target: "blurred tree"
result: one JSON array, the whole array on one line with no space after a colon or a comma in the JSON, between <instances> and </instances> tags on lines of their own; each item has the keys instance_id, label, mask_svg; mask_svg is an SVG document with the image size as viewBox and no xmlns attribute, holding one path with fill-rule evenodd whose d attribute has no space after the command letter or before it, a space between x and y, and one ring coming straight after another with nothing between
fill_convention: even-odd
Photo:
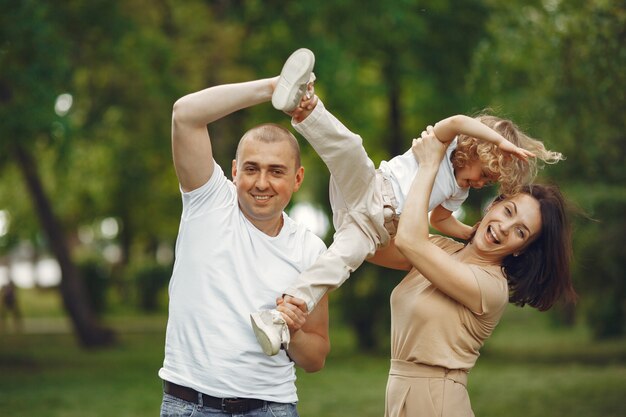
<instances>
[{"instance_id":1,"label":"blurred tree","mask_svg":"<svg viewBox=\"0 0 626 417\"><path fill-rule=\"evenodd\" d=\"M176 220L167 221L175 211L177 201L176 183L171 167L169 145L169 110L176 94L175 78L167 76L172 73L173 44L166 34L170 11L166 4L143 1L86 3L79 7L86 16L79 22L73 22L73 30L84 35L75 41L75 48L81 52L72 56L73 74L70 87L76 104L70 115L74 131L71 154L67 157L77 171L61 173L58 178L72 186L73 192L63 206L64 212L78 222L87 223L106 217L116 218L120 225L118 239L121 250L118 266L125 267L133 256L140 257L147 252L154 256L155 248L160 240L171 240L176 227Z\"/></svg>"},{"instance_id":2,"label":"blurred tree","mask_svg":"<svg viewBox=\"0 0 626 417\"><path fill-rule=\"evenodd\" d=\"M479 100L513 113L524 122L532 124L533 132L540 133L549 144L556 144L568 158L566 162L549 171L554 178L577 179L622 185L626 177L623 167L626 149L623 145L626 120L623 116L626 100L624 92L626 74L623 70L626 59L622 40L626 39L626 8L621 3L602 0L585 1L575 0L566 2L549 1L494 3L494 12L489 24L489 36L481 44L475 57L470 89L473 96Z\"/></svg>"},{"instance_id":3,"label":"blurred tree","mask_svg":"<svg viewBox=\"0 0 626 417\"><path fill-rule=\"evenodd\" d=\"M10 236L2 240L7 244L35 234L31 213L23 202L23 195L10 184L15 172L7 162L18 161L34 198L32 206L41 219L48 245L59 261L63 277L61 288L66 307L79 330L80 338L84 345L100 344L100 339L90 337L89 332L98 330L72 256L73 249L84 251L77 237L80 226L99 227L103 218L114 218L119 226L119 236L114 238L121 248L113 276L120 280L128 263L153 262L162 241L173 246L179 219L180 197L172 165L169 135L172 103L183 94L218 83L254 78L254 69L240 65L242 23L214 22L220 11L219 4L210 5L200 0L187 2L138 0L128 1L74 1L56 4L26 0L18 5L1 2L0 95L4 123L0 153L0 163L6 173L1 202L9 207L12 221ZM236 144L234 140L218 140L236 130L239 138L243 132L240 124L247 114L242 112L229 124L216 126L216 156L224 166L229 166ZM101 256L101 246L91 249Z\"/></svg>"},{"instance_id":4,"label":"blurred tree","mask_svg":"<svg viewBox=\"0 0 626 417\"><path fill-rule=\"evenodd\" d=\"M603 0L541 1L513 1L505 3L490 0L491 18L488 25L489 35L478 48L469 85L470 93L476 100L489 103L496 108L504 107L514 120L530 125L529 132L545 141L548 146L563 152L568 158L545 173L557 180L588 214L600 222L591 222L583 217L578 218L574 238L577 260L574 271L577 287L583 291L581 302L594 328L603 330L596 332L598 336L621 334L626 330L626 289L623 284L624 256L623 210L626 176L624 169L626 162L626 119L623 114L626 107L626 50L623 45L626 38L626 9L623 3Z\"/></svg>"},{"instance_id":5,"label":"blurred tree","mask_svg":"<svg viewBox=\"0 0 626 417\"><path fill-rule=\"evenodd\" d=\"M99 323L85 295L85 289L78 270L72 259L71 252L64 227L54 210L34 156L39 147L64 145L63 140L56 144L53 129L63 125L54 111L56 99L69 80L70 70L67 59L71 46L71 40L65 31L63 11L50 3L25 0L18 3L3 2L0 7L0 38L2 42L0 49L0 117L3 121L2 141L0 145L0 167L10 160L14 161L23 177L51 251L60 265L62 276L60 288L65 307L71 318L80 341L84 346L97 346L112 343L113 333Z\"/></svg>"},{"instance_id":6,"label":"blurred tree","mask_svg":"<svg viewBox=\"0 0 626 417\"><path fill-rule=\"evenodd\" d=\"M624 278L624 267L626 267L626 240L623 235L626 230L626 187L604 186L598 185L593 188L578 188L573 190L577 201L581 201L587 212L591 213L593 220L579 221L575 233L575 239L577 254L575 265L575 276L586 318L593 335L599 339L621 336L626 333L626 282Z\"/></svg>"}]
</instances>

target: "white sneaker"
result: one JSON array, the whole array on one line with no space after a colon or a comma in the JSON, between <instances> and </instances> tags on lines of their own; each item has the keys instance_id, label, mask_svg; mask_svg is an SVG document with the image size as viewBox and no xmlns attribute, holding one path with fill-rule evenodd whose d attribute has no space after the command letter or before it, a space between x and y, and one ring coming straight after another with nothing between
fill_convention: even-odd
<instances>
[{"instance_id":1,"label":"white sneaker","mask_svg":"<svg viewBox=\"0 0 626 417\"><path fill-rule=\"evenodd\" d=\"M272 96L272 106L278 110L287 111L294 110L307 90L307 86L313 76L312 75L315 59L313 52L305 48L301 48L292 53L285 63L281 71L280 77Z\"/></svg>"},{"instance_id":2,"label":"white sneaker","mask_svg":"<svg viewBox=\"0 0 626 417\"><path fill-rule=\"evenodd\" d=\"M288 327L280 312L274 309L272 310L264 310L250 314L252 327L258 342L261 346L264 353L269 356L273 356L277 354L284 343L286 349L290 340L290 336Z\"/></svg>"}]
</instances>

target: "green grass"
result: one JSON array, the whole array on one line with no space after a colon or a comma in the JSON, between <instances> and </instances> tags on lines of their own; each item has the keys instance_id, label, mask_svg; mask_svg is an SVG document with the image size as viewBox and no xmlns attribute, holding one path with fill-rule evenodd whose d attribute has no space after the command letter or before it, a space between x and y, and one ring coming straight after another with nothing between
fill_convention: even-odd
<instances>
[{"instance_id":1,"label":"green grass","mask_svg":"<svg viewBox=\"0 0 626 417\"><path fill-rule=\"evenodd\" d=\"M114 349L91 351L79 350L71 336L59 334L13 337L4 340L0 349L0 373L3 377L0 381L0 415L68 417L73 416L157 416L161 398L160 383L156 374L162 360L163 337L160 333L124 334L119 346Z\"/></svg>"},{"instance_id":2,"label":"green grass","mask_svg":"<svg viewBox=\"0 0 626 417\"><path fill-rule=\"evenodd\" d=\"M22 334L0 334L0 415L67 417L158 416L161 397L161 385L157 372L162 363L165 317L161 315L126 318L116 315L106 321L118 330L119 343L115 348L87 351L78 348L72 335L62 331L68 325L59 314L47 319L40 304L33 318L28 307L25 312L29 319ZM469 389L474 411L479 417L546 417L622 417L626 415L626 339L592 343L586 328L562 329L551 327L543 316L531 310L510 308L470 376ZM311 375L298 370L299 410L302 417L379 416L383 414L385 388L389 361L387 355L368 355L354 352L351 334L333 321L332 326L333 349L323 371ZM45 324L50 324L49 332L45 331Z\"/></svg>"}]
</instances>

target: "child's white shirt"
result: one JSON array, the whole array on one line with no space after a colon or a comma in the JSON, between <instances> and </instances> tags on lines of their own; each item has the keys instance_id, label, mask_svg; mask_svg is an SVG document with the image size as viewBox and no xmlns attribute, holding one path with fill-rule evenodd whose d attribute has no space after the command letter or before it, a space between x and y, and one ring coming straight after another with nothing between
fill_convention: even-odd
<instances>
[{"instance_id":1,"label":"child's white shirt","mask_svg":"<svg viewBox=\"0 0 626 417\"><path fill-rule=\"evenodd\" d=\"M429 202L429 211L440 205L452 212L458 210L469 194L469 188L461 188L457 183L450 157L452 153L457 147L457 139L455 138L448 147L446 154L441 163L437 174L435 180ZM411 149L402 154L395 157L388 161L382 161L379 167L380 171L391 181L398 204L395 212L399 215L402 213L405 201L414 178L419 168L418 164Z\"/></svg>"}]
</instances>

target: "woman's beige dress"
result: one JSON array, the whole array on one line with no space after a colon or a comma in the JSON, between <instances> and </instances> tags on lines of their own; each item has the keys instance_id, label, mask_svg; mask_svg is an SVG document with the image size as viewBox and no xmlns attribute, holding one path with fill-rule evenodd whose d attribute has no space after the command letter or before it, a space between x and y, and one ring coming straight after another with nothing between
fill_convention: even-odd
<instances>
[{"instance_id":1,"label":"woman's beige dress","mask_svg":"<svg viewBox=\"0 0 626 417\"><path fill-rule=\"evenodd\" d=\"M386 394L385 417L458 417L473 416L467 389L467 375L477 360L481 346L491 334L501 317L508 303L508 287L506 279L499 266L488 266L470 265L480 288L483 310L482 314L478 315L441 292L414 269L413 269L393 291L391 297L392 327L391 332L392 340L391 365ZM451 239L433 235L430 240L450 254L457 252L463 245Z\"/></svg>"}]
</instances>

